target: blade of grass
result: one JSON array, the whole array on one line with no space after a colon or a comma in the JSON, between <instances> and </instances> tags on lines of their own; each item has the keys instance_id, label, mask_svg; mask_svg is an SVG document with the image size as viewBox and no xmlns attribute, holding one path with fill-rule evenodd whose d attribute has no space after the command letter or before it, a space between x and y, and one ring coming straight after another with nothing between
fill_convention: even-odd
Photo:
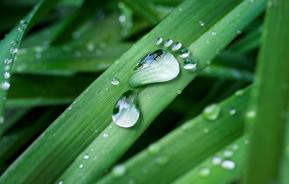
<instances>
[{"instance_id":1,"label":"blade of grass","mask_svg":"<svg viewBox=\"0 0 289 184\"><path fill-rule=\"evenodd\" d=\"M153 30L138 42L93 83L45 132L45 135L38 139L2 176L0 182L15 182L19 181L26 182L48 182L54 180L87 145L111 122L111 117L113 106L122 93L129 90L128 81L139 59L157 47L154 45L155 39L159 36L181 41L185 45L189 45L199 37L229 11L239 3L239 1L214 1L206 0L202 2L187 0L176 10L172 13ZM196 55L199 61L201 71L207 61L213 58L218 50L226 46L236 35L236 30L245 26L263 10L264 2L259 0L253 3L249 2L245 2L231 14L213 28L218 34L218 36L212 36L211 32L208 32L195 42L190 48ZM131 129L131 133L136 132L137 134L141 133L158 114L178 95L178 91L183 89L196 75L188 72L182 71L182 75L177 79L168 83L148 86L140 93L139 98L141 105L143 119L138 123L138 128ZM117 87L110 84L113 77L119 78L120 83ZM200 19L206 22L206 26L199 26ZM207 39L212 44L205 44ZM229 25L230 29L223 25ZM239 13L240 17L236 18ZM187 30L184 34L183 30Z\"/></svg>"},{"instance_id":2,"label":"blade of grass","mask_svg":"<svg viewBox=\"0 0 289 184\"><path fill-rule=\"evenodd\" d=\"M248 165L246 171L245 184L254 184L258 183L267 184L279 181L278 174L280 166L280 162L284 139L287 114L289 110L289 54L288 50L289 34L289 24L286 17L289 17L289 1L283 0L279 1L269 1L265 23L262 48L259 58L256 82L256 89L252 95L252 106L248 112L248 119L249 131L251 134L251 138L252 143L249 148Z\"/></svg>"},{"instance_id":3,"label":"blade of grass","mask_svg":"<svg viewBox=\"0 0 289 184\"><path fill-rule=\"evenodd\" d=\"M120 183L118 184L127 183L132 180L136 183L159 183L157 184L169 183L181 176L183 173L188 171L218 150L242 134L243 126L243 117L246 110L250 90L246 89L243 95L239 96L234 95L220 104L221 112L215 121L205 119L203 114L201 114L195 118L187 122L182 126L149 147L122 165L126 170L125 175L118 177L115 176L114 170L100 181L99 184ZM98 156L104 156L101 154L97 154L100 152L113 154L115 155L120 146L116 147L112 147L107 144L108 141L99 136L99 143L89 148L93 148L98 152L92 152L98 162L102 167L105 162ZM77 158L78 164L84 163L84 168L90 164L91 160L87 161L83 160L83 154L90 154L91 152L85 152ZM230 108L235 108L237 112L234 116L230 115ZM113 126L111 129L107 128L106 133L114 133L110 130L116 129ZM108 140L119 138L115 136L111 136ZM65 182L67 181L65 175L61 178ZM77 175L77 173L66 173L73 175ZM123 134L128 134L124 129ZM101 144L101 140L105 144ZM102 147L100 150L100 144ZM95 174L99 172L94 172Z\"/></svg>"},{"instance_id":4,"label":"blade of grass","mask_svg":"<svg viewBox=\"0 0 289 184\"><path fill-rule=\"evenodd\" d=\"M23 19L20 22L0 43L0 59L1 63L0 70L1 75L0 76L0 82L1 86L0 93L0 117L4 119L3 115L4 111L4 107L7 91L10 87L9 80L4 77L4 72L8 72L9 73L11 69L10 65L12 64L21 42L23 37L28 30L37 20L40 16L44 14L55 5L58 1L59 0L41 0L27 16Z\"/></svg>"}]
</instances>

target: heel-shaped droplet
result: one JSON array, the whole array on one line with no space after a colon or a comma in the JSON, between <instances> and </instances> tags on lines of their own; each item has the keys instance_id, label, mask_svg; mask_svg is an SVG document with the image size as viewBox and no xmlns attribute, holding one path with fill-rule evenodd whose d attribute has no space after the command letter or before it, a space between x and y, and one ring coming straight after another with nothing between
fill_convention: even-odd
<instances>
[{"instance_id":1,"label":"heel-shaped droplet","mask_svg":"<svg viewBox=\"0 0 289 184\"><path fill-rule=\"evenodd\" d=\"M180 71L180 67L178 61L175 57L175 56L168 52L163 50L157 50L145 56L139 63L134 73L130 79L130 84L132 87L136 87L148 84L155 83L164 82L169 81L177 77Z\"/></svg>"},{"instance_id":2,"label":"heel-shaped droplet","mask_svg":"<svg viewBox=\"0 0 289 184\"><path fill-rule=\"evenodd\" d=\"M117 102L114 108L113 112L112 119L115 124L120 127L127 128L134 126L137 122L140 116L140 112L138 108L137 101L137 95L135 91L128 91L122 95Z\"/></svg>"}]
</instances>

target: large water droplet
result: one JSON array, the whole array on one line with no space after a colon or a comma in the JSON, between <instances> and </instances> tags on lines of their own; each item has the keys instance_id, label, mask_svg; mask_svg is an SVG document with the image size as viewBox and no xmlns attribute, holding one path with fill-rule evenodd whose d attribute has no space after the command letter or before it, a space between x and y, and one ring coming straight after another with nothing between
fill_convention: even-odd
<instances>
[{"instance_id":1,"label":"large water droplet","mask_svg":"<svg viewBox=\"0 0 289 184\"><path fill-rule=\"evenodd\" d=\"M8 90L10 87L10 83L6 81L1 84L1 88L4 90Z\"/></svg>"},{"instance_id":2,"label":"large water droplet","mask_svg":"<svg viewBox=\"0 0 289 184\"><path fill-rule=\"evenodd\" d=\"M215 120L217 119L219 115L221 110L220 106L216 104L212 104L212 105L206 107L203 112L203 117L208 120Z\"/></svg>"},{"instance_id":3,"label":"large water droplet","mask_svg":"<svg viewBox=\"0 0 289 184\"><path fill-rule=\"evenodd\" d=\"M119 81L117 78L113 78L111 81L111 84L114 85L119 85L120 82Z\"/></svg>"},{"instance_id":4,"label":"large water droplet","mask_svg":"<svg viewBox=\"0 0 289 184\"><path fill-rule=\"evenodd\" d=\"M180 71L180 69L178 61L173 55L166 51L162 50L157 50L147 55L143 58L142 58L137 67L135 72L130 79L130 86L135 87L147 84L153 83L164 82L169 81L177 77Z\"/></svg>"},{"instance_id":5,"label":"large water droplet","mask_svg":"<svg viewBox=\"0 0 289 184\"><path fill-rule=\"evenodd\" d=\"M125 93L124 94L124 95L120 97L120 98L117 102L113 111L113 115L112 118L115 124L120 127L127 128L134 126L137 122L140 116L140 112L137 106L137 94L133 91L129 91Z\"/></svg>"},{"instance_id":6,"label":"large water droplet","mask_svg":"<svg viewBox=\"0 0 289 184\"><path fill-rule=\"evenodd\" d=\"M118 165L114 167L112 171L113 175L117 177L120 177L124 175L126 171L126 167L123 165Z\"/></svg>"}]
</instances>

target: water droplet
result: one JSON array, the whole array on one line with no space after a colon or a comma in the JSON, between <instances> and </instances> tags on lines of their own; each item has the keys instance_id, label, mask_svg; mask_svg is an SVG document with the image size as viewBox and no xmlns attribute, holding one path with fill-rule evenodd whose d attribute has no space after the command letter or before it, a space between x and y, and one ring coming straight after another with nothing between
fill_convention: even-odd
<instances>
[{"instance_id":1,"label":"water droplet","mask_svg":"<svg viewBox=\"0 0 289 184\"><path fill-rule=\"evenodd\" d=\"M140 114L140 112L137 106L137 97L136 93L132 91L129 91L125 93L124 94L117 102L113 111L113 115L112 118L115 124L120 127L127 128L134 126L137 122L139 118Z\"/></svg>"},{"instance_id":2,"label":"water droplet","mask_svg":"<svg viewBox=\"0 0 289 184\"><path fill-rule=\"evenodd\" d=\"M10 73L8 72L4 72L3 76L4 74L4 79L9 79L10 77Z\"/></svg>"},{"instance_id":3,"label":"water droplet","mask_svg":"<svg viewBox=\"0 0 289 184\"><path fill-rule=\"evenodd\" d=\"M156 163L160 165L164 165L168 162L168 158L166 157L160 156L162 157L157 157L156 159Z\"/></svg>"},{"instance_id":4,"label":"water droplet","mask_svg":"<svg viewBox=\"0 0 289 184\"><path fill-rule=\"evenodd\" d=\"M236 32L238 35L242 34L242 31L241 30L237 30Z\"/></svg>"},{"instance_id":5,"label":"water droplet","mask_svg":"<svg viewBox=\"0 0 289 184\"><path fill-rule=\"evenodd\" d=\"M118 165L113 168L112 172L115 177L119 177L123 176L126 172L126 167L123 165Z\"/></svg>"},{"instance_id":6,"label":"water droplet","mask_svg":"<svg viewBox=\"0 0 289 184\"><path fill-rule=\"evenodd\" d=\"M229 160L226 160L222 162L222 168L226 169L227 170L233 170L236 166L236 165L233 161Z\"/></svg>"},{"instance_id":7,"label":"water droplet","mask_svg":"<svg viewBox=\"0 0 289 184\"><path fill-rule=\"evenodd\" d=\"M9 71L10 69L10 65L6 65L4 68L5 71Z\"/></svg>"},{"instance_id":8,"label":"water droplet","mask_svg":"<svg viewBox=\"0 0 289 184\"><path fill-rule=\"evenodd\" d=\"M108 138L109 136L109 134L107 133L103 133L102 137L104 138Z\"/></svg>"},{"instance_id":9,"label":"water droplet","mask_svg":"<svg viewBox=\"0 0 289 184\"><path fill-rule=\"evenodd\" d=\"M155 45L161 45L163 41L163 38L161 37L159 37L157 38L155 43L157 44Z\"/></svg>"},{"instance_id":10,"label":"water droplet","mask_svg":"<svg viewBox=\"0 0 289 184\"><path fill-rule=\"evenodd\" d=\"M236 144L235 143L232 147L232 149L236 151L237 150L239 149L239 146Z\"/></svg>"},{"instance_id":11,"label":"water droplet","mask_svg":"<svg viewBox=\"0 0 289 184\"><path fill-rule=\"evenodd\" d=\"M222 159L223 158L219 157L216 156L212 158L212 163L213 165L217 165L221 164L222 160Z\"/></svg>"},{"instance_id":12,"label":"water droplet","mask_svg":"<svg viewBox=\"0 0 289 184\"><path fill-rule=\"evenodd\" d=\"M81 164L80 163L79 168L83 168L84 166L85 165Z\"/></svg>"},{"instance_id":13,"label":"water droplet","mask_svg":"<svg viewBox=\"0 0 289 184\"><path fill-rule=\"evenodd\" d=\"M65 183L61 180L57 183L59 184L63 184Z\"/></svg>"},{"instance_id":14,"label":"water droplet","mask_svg":"<svg viewBox=\"0 0 289 184\"><path fill-rule=\"evenodd\" d=\"M205 23L204 22L200 20L199 23L199 25L203 27L204 25L205 27Z\"/></svg>"},{"instance_id":15,"label":"water droplet","mask_svg":"<svg viewBox=\"0 0 289 184\"><path fill-rule=\"evenodd\" d=\"M230 108L229 113L231 115L235 115L237 112L238 111L234 108Z\"/></svg>"},{"instance_id":16,"label":"water droplet","mask_svg":"<svg viewBox=\"0 0 289 184\"><path fill-rule=\"evenodd\" d=\"M212 36L216 36L218 34L214 31L212 31L211 34Z\"/></svg>"},{"instance_id":17,"label":"water droplet","mask_svg":"<svg viewBox=\"0 0 289 184\"><path fill-rule=\"evenodd\" d=\"M158 144L153 144L148 147L148 152L152 154L156 154L160 152L161 148Z\"/></svg>"},{"instance_id":18,"label":"water droplet","mask_svg":"<svg viewBox=\"0 0 289 184\"><path fill-rule=\"evenodd\" d=\"M120 15L118 18L118 19L120 23L124 23L126 20L126 16L124 15Z\"/></svg>"},{"instance_id":19,"label":"water droplet","mask_svg":"<svg viewBox=\"0 0 289 184\"><path fill-rule=\"evenodd\" d=\"M183 48L183 50L182 48L179 54L180 57L183 58L188 58L190 56L190 52L187 48Z\"/></svg>"},{"instance_id":20,"label":"water droplet","mask_svg":"<svg viewBox=\"0 0 289 184\"><path fill-rule=\"evenodd\" d=\"M8 58L4 60L4 63L8 65L12 63L13 60Z\"/></svg>"},{"instance_id":21,"label":"water droplet","mask_svg":"<svg viewBox=\"0 0 289 184\"><path fill-rule=\"evenodd\" d=\"M183 45L179 42L177 42L173 44L171 50L174 51L178 51L182 46Z\"/></svg>"},{"instance_id":22,"label":"water droplet","mask_svg":"<svg viewBox=\"0 0 289 184\"><path fill-rule=\"evenodd\" d=\"M147 55L143 58L141 60L137 66L137 67L134 73L130 79L130 84L132 87L136 87L152 83L164 82L169 81L177 77L180 71L180 69L178 61L173 55L166 51L162 50L157 50Z\"/></svg>"},{"instance_id":23,"label":"water droplet","mask_svg":"<svg viewBox=\"0 0 289 184\"><path fill-rule=\"evenodd\" d=\"M0 118L0 124L3 124L4 122L4 117L2 115Z\"/></svg>"},{"instance_id":24,"label":"water droplet","mask_svg":"<svg viewBox=\"0 0 289 184\"><path fill-rule=\"evenodd\" d=\"M1 88L4 90L8 90L10 87L10 83L6 81L1 84Z\"/></svg>"},{"instance_id":25,"label":"water droplet","mask_svg":"<svg viewBox=\"0 0 289 184\"><path fill-rule=\"evenodd\" d=\"M85 154L87 155L85 155L82 157L86 160L89 159L89 155Z\"/></svg>"},{"instance_id":26,"label":"water droplet","mask_svg":"<svg viewBox=\"0 0 289 184\"><path fill-rule=\"evenodd\" d=\"M203 129L203 131L205 134L209 133L210 130L208 128L204 128L206 129Z\"/></svg>"},{"instance_id":27,"label":"water droplet","mask_svg":"<svg viewBox=\"0 0 289 184\"><path fill-rule=\"evenodd\" d=\"M18 52L18 48L11 48L10 51L11 54L16 54Z\"/></svg>"},{"instance_id":28,"label":"water droplet","mask_svg":"<svg viewBox=\"0 0 289 184\"><path fill-rule=\"evenodd\" d=\"M86 47L88 51L93 51L95 49L95 45L93 43L89 42L90 43L87 43Z\"/></svg>"},{"instance_id":29,"label":"water droplet","mask_svg":"<svg viewBox=\"0 0 289 184\"><path fill-rule=\"evenodd\" d=\"M241 96L245 93L244 92L243 90L239 90L235 92L235 95L237 96Z\"/></svg>"},{"instance_id":30,"label":"water droplet","mask_svg":"<svg viewBox=\"0 0 289 184\"><path fill-rule=\"evenodd\" d=\"M216 104L212 104L212 105L206 107L203 112L203 117L208 120L215 120L217 119L219 115L221 110L220 106Z\"/></svg>"},{"instance_id":31,"label":"water droplet","mask_svg":"<svg viewBox=\"0 0 289 184\"><path fill-rule=\"evenodd\" d=\"M254 110L250 110L246 113L246 117L250 119L252 119L256 117L256 111Z\"/></svg>"},{"instance_id":32,"label":"water droplet","mask_svg":"<svg viewBox=\"0 0 289 184\"><path fill-rule=\"evenodd\" d=\"M186 58L184 61L184 65L183 66L185 70L196 71L198 66L198 65L197 61L190 58Z\"/></svg>"},{"instance_id":33,"label":"water droplet","mask_svg":"<svg viewBox=\"0 0 289 184\"><path fill-rule=\"evenodd\" d=\"M199 173L200 176L205 177L209 175L210 173L210 169L208 168L202 168Z\"/></svg>"},{"instance_id":34,"label":"water droplet","mask_svg":"<svg viewBox=\"0 0 289 184\"><path fill-rule=\"evenodd\" d=\"M111 84L114 85L119 85L120 82L119 81L117 78L113 78L111 81Z\"/></svg>"},{"instance_id":35,"label":"water droplet","mask_svg":"<svg viewBox=\"0 0 289 184\"><path fill-rule=\"evenodd\" d=\"M173 44L173 40L171 39L167 39L164 43L164 47L169 47Z\"/></svg>"},{"instance_id":36,"label":"water droplet","mask_svg":"<svg viewBox=\"0 0 289 184\"><path fill-rule=\"evenodd\" d=\"M224 153L224 157L225 157L229 158L233 156L233 152L229 150L225 150Z\"/></svg>"}]
</instances>

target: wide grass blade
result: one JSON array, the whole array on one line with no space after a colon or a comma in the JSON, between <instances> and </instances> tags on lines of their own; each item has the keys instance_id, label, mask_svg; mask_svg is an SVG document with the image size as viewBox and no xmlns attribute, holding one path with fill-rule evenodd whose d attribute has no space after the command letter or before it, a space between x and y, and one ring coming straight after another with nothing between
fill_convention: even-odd
<instances>
[{"instance_id":1,"label":"wide grass blade","mask_svg":"<svg viewBox=\"0 0 289 184\"><path fill-rule=\"evenodd\" d=\"M252 143L249 148L248 166L246 171L245 184L254 184L258 183L267 184L278 181L278 173L280 166L280 162L283 145L289 107L289 54L288 50L289 36L289 23L286 17L289 17L289 1L283 0L277 1L269 1L264 29L262 48L259 58L256 82L256 89L253 93L252 98L252 106L248 112L248 122L251 134L251 139Z\"/></svg>"}]
</instances>

